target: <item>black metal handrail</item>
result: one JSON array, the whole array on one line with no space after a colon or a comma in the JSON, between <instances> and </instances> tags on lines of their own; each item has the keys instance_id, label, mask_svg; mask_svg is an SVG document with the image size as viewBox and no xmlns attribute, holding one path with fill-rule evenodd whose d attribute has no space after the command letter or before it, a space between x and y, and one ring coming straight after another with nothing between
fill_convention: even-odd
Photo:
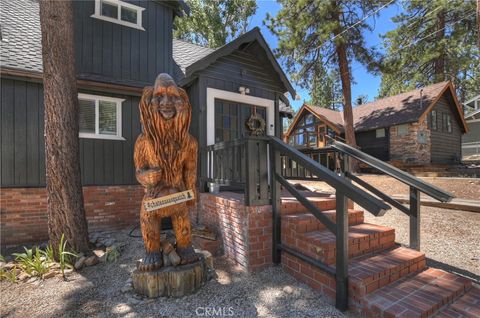
<instances>
[{"instance_id":1,"label":"black metal handrail","mask_svg":"<svg viewBox=\"0 0 480 318\"><path fill-rule=\"evenodd\" d=\"M374 215L381 216L391 207L362 189L354 185L347 179L330 170L303 153L275 137L269 137L270 151L270 160L272 169L271 178L271 198L273 214L273 261L278 264L280 260L280 252L286 252L314 266L318 267L328 273L335 275L336 283L336 307L341 310L346 310L348 306L348 197ZM280 196L281 192L280 184L289 192L336 236L336 260L335 269L329 265L281 243L281 200ZM336 222L332 221L300 192L287 181L281 174L281 155L293 160L302 166L315 176L336 189ZM348 171L349 162L347 157L343 159L344 171Z\"/></svg>"},{"instance_id":2,"label":"black metal handrail","mask_svg":"<svg viewBox=\"0 0 480 318\"><path fill-rule=\"evenodd\" d=\"M397 168L361 151L360 151L349 145L332 139L331 147L360 161L404 183L410 186L418 189L422 192L442 202L448 202L452 200L454 196L448 192L443 190L409 174Z\"/></svg>"}]
</instances>

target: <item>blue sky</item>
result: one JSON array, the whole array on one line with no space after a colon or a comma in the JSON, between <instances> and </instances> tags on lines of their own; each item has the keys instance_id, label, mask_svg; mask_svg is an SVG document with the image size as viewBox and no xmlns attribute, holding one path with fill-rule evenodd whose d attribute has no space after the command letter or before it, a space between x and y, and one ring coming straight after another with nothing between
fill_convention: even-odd
<instances>
[{"instance_id":1,"label":"blue sky","mask_svg":"<svg viewBox=\"0 0 480 318\"><path fill-rule=\"evenodd\" d=\"M372 101L377 95L378 90L380 86L380 77L368 73L364 67L358 64L354 63L352 67L355 84L352 87L352 102L358 95L365 94L368 96L368 100ZM377 46L381 48L381 39L379 35L395 28L395 24L391 20L391 18L401 12L401 6L393 4L388 7L381 9L379 17L375 19L375 29L371 32L365 32L366 41L369 46ZM280 9L280 5L276 1L270 0L257 0L258 7L256 13L252 18L249 26L252 28L256 26L260 27L263 34L271 48L274 49L277 47L277 39L268 29L263 23L267 13L274 15ZM291 100L293 107L297 110L302 104L303 100L309 100L308 91L303 90L296 86L297 93L301 96L300 102ZM369 18L367 22L373 22L373 18Z\"/></svg>"}]
</instances>

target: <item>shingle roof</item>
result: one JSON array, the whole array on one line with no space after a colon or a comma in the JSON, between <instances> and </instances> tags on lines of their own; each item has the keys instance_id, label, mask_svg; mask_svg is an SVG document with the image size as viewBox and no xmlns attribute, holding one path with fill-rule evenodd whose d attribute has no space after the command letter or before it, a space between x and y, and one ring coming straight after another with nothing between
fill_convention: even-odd
<instances>
[{"instance_id":1,"label":"shingle roof","mask_svg":"<svg viewBox=\"0 0 480 318\"><path fill-rule=\"evenodd\" d=\"M30 71L43 72L42 63L41 34L39 16L39 9L38 2L33 0L10 0L2 1L2 9L0 10L1 36L0 66Z\"/></svg>"},{"instance_id":2,"label":"shingle roof","mask_svg":"<svg viewBox=\"0 0 480 318\"><path fill-rule=\"evenodd\" d=\"M356 131L361 131L392 126L400 124L418 121L419 117L423 114L428 107L450 82L441 82L418 89L389 97L384 98L362 105L355 107L353 110L354 123Z\"/></svg>"},{"instance_id":3,"label":"shingle roof","mask_svg":"<svg viewBox=\"0 0 480 318\"><path fill-rule=\"evenodd\" d=\"M176 74L177 80L180 78L184 78L186 73L186 68L191 65L212 53L216 50L204 47L197 45L181 40L177 39L173 39L173 58L176 63L180 68L181 74Z\"/></svg>"},{"instance_id":4,"label":"shingle roof","mask_svg":"<svg viewBox=\"0 0 480 318\"><path fill-rule=\"evenodd\" d=\"M419 117L424 113L429 106L445 88L449 83L448 81L434 84L425 87L400 94L384 98L362 105L353 108L353 115L355 131L364 131L418 121ZM344 123L343 112L328 109L316 106L306 105L308 109L320 116L325 118L342 130L344 129Z\"/></svg>"}]
</instances>

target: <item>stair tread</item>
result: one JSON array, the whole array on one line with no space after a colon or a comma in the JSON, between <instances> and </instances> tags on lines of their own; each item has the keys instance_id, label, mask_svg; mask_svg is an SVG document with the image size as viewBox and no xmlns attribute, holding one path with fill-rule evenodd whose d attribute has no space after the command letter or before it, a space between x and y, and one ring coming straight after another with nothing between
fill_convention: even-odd
<instances>
[{"instance_id":1,"label":"stair tread","mask_svg":"<svg viewBox=\"0 0 480 318\"><path fill-rule=\"evenodd\" d=\"M468 279L437 269L429 268L421 272L404 278L375 291L365 296L363 301L371 312L383 312L383 316L398 317L425 317L431 315L444 305L449 303L467 289L468 289L471 283Z\"/></svg>"},{"instance_id":2,"label":"stair tread","mask_svg":"<svg viewBox=\"0 0 480 318\"><path fill-rule=\"evenodd\" d=\"M355 225L350 225L348 231L348 237L349 241L359 242L363 240L379 237L391 236L395 232L394 228L387 227L368 223L362 223ZM336 238L333 233L326 229L322 229L309 232L302 234L303 238L312 242L323 245L335 245Z\"/></svg>"},{"instance_id":3,"label":"stair tread","mask_svg":"<svg viewBox=\"0 0 480 318\"><path fill-rule=\"evenodd\" d=\"M473 318L480 317L480 287L473 286L469 291L459 298L446 308L442 309L436 317L443 318L464 317Z\"/></svg>"},{"instance_id":4,"label":"stair tread","mask_svg":"<svg viewBox=\"0 0 480 318\"><path fill-rule=\"evenodd\" d=\"M350 287L354 294L361 297L398 280L412 273L423 269L426 263L425 254L405 247L397 247L392 249L380 251L366 256L361 256L351 260L349 264L349 277Z\"/></svg>"},{"instance_id":5,"label":"stair tread","mask_svg":"<svg viewBox=\"0 0 480 318\"><path fill-rule=\"evenodd\" d=\"M297 214L293 214L283 215L282 218L284 219L288 219L305 218L309 217L307 218L315 217L312 213L308 212L302 212ZM333 209L331 210L322 211L322 213L328 216L335 215L336 211L336 210ZM363 213L363 211L362 210L352 209L348 209L348 213Z\"/></svg>"}]
</instances>

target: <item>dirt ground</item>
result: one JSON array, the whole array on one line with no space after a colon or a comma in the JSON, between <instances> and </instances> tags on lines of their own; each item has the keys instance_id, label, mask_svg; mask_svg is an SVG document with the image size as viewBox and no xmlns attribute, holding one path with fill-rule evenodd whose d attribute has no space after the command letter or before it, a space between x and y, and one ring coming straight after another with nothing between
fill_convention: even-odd
<instances>
[{"instance_id":1,"label":"dirt ground","mask_svg":"<svg viewBox=\"0 0 480 318\"><path fill-rule=\"evenodd\" d=\"M441 188L451 193L458 198L480 200L480 178L458 178L436 177L419 177L426 182ZM389 195L397 195L401 194L406 195L410 194L408 186L393 178L384 175L364 174L359 176L360 178ZM324 191L334 193L334 189L323 182L303 181L301 182L297 181L293 183L301 183L314 188Z\"/></svg>"},{"instance_id":2,"label":"dirt ground","mask_svg":"<svg viewBox=\"0 0 480 318\"><path fill-rule=\"evenodd\" d=\"M214 260L217 277L208 282L196 294L176 299L161 298L140 300L131 292L125 293L121 291L135 266L135 261L143 256L143 244L141 239L128 237L128 232L120 231L115 234L117 242L129 242L118 261L113 263L101 263L72 274L67 283L56 277L39 282L14 284L4 281L0 282L0 317L158 317L177 317L181 318L205 316L205 310L222 310L229 317L286 317L351 317L338 311L324 296L305 285L298 282L279 267L271 267L254 274L246 274L233 264L221 257Z\"/></svg>"}]
</instances>

